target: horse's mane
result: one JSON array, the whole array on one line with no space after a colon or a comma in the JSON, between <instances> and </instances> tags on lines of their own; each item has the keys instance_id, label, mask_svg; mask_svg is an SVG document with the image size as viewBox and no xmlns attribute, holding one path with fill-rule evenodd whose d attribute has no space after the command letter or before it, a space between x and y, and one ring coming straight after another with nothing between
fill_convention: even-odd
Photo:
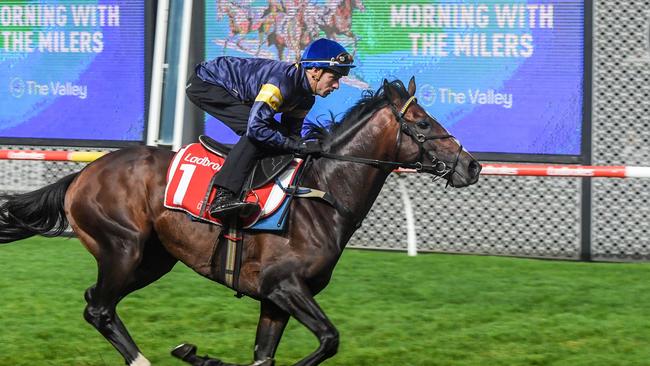
<instances>
[{"instance_id":1,"label":"horse's mane","mask_svg":"<svg viewBox=\"0 0 650 366\"><path fill-rule=\"evenodd\" d=\"M304 133L305 139L317 139L326 142L334 140L335 138L354 126L360 121L363 121L369 115L375 112L384 106L389 102L385 95L384 84L380 88L375 91L369 89L364 91L361 98L357 103L347 110L340 121L336 121L334 116L330 111L330 119L322 122L312 123L306 126ZM403 99L409 98L409 94L403 83L399 80L395 80L387 84L394 90L398 92Z\"/></svg>"}]
</instances>

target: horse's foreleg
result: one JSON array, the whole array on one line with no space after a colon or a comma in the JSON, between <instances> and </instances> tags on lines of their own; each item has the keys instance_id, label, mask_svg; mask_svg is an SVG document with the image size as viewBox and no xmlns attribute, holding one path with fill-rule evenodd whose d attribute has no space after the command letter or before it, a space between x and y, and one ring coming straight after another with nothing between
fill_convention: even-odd
<instances>
[{"instance_id":1,"label":"horse's foreleg","mask_svg":"<svg viewBox=\"0 0 650 366\"><path fill-rule=\"evenodd\" d=\"M255 364L261 364L270 366L274 365L273 359L283 333L289 319L289 314L270 301L264 299L261 303L260 317L257 329L254 356Z\"/></svg>"},{"instance_id":2,"label":"horse's foreleg","mask_svg":"<svg viewBox=\"0 0 650 366\"><path fill-rule=\"evenodd\" d=\"M310 366L317 365L336 354L338 350L339 340L339 335L337 330L319 306L313 297L310 291L302 280L295 278L291 278L281 282L276 289L272 291L268 298L280 308L292 316L308 328L318 339L320 344L317 350L302 360L295 364L295 366Z\"/></svg>"}]
</instances>

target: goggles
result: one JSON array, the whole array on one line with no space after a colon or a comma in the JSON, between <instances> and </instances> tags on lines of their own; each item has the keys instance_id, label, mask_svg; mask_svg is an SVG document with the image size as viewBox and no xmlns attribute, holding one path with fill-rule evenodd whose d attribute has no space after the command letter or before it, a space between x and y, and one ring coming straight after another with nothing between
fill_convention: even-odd
<instances>
[{"instance_id":1,"label":"goggles","mask_svg":"<svg viewBox=\"0 0 650 366\"><path fill-rule=\"evenodd\" d=\"M300 63L315 63L313 64L319 63L328 64L328 66L351 65L354 61L353 56L346 52L343 52L338 55L327 60L301 60Z\"/></svg>"},{"instance_id":2,"label":"goggles","mask_svg":"<svg viewBox=\"0 0 650 366\"><path fill-rule=\"evenodd\" d=\"M346 52L343 52L330 60L330 63L334 62L336 66L337 65L348 65L354 63L353 56Z\"/></svg>"}]
</instances>

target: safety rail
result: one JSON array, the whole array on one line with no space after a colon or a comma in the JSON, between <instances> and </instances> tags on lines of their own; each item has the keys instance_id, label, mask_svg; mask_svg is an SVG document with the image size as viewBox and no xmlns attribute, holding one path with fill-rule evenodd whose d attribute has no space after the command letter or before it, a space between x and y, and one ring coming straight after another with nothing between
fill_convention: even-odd
<instances>
[{"instance_id":1,"label":"safety rail","mask_svg":"<svg viewBox=\"0 0 650 366\"><path fill-rule=\"evenodd\" d=\"M54 161L81 162L91 162L106 154L108 152L90 151L57 151L35 150L0 150L0 159L9 160L31 160Z\"/></svg>"},{"instance_id":2,"label":"safety rail","mask_svg":"<svg viewBox=\"0 0 650 366\"><path fill-rule=\"evenodd\" d=\"M481 175L522 176L579 177L641 178L650 178L650 167L626 166L593 166L571 165L527 164L505 164L484 163L482 167ZM32 160L55 161L84 162L91 162L106 154L106 151L56 151L34 150L0 150L0 159L11 160ZM413 169L397 169L396 173L415 173Z\"/></svg>"},{"instance_id":3,"label":"safety rail","mask_svg":"<svg viewBox=\"0 0 650 366\"><path fill-rule=\"evenodd\" d=\"M510 163L483 163L481 175L510 176L560 177L619 178L650 178L650 167L628 166L593 166L571 165L532 164ZM11 160L29 160L75 162L92 162L109 152L103 151L56 151L34 150L0 150L0 159ZM409 196L405 183L400 179L398 185L400 191L405 213L407 234L407 249L408 255L413 256L417 255L417 247L416 226L413 209L413 205ZM407 169L399 169L395 171L397 175L415 173L415 170Z\"/></svg>"}]
</instances>

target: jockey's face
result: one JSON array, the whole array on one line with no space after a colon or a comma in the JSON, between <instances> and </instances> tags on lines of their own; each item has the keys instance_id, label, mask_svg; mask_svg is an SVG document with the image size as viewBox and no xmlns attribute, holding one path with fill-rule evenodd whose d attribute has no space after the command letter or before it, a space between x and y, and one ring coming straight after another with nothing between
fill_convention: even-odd
<instances>
[{"instance_id":1,"label":"jockey's face","mask_svg":"<svg viewBox=\"0 0 650 366\"><path fill-rule=\"evenodd\" d=\"M341 75L322 69L314 69L316 68L307 70L308 75L310 84L314 93L322 97L326 97L340 86L339 80L341 77Z\"/></svg>"}]
</instances>

